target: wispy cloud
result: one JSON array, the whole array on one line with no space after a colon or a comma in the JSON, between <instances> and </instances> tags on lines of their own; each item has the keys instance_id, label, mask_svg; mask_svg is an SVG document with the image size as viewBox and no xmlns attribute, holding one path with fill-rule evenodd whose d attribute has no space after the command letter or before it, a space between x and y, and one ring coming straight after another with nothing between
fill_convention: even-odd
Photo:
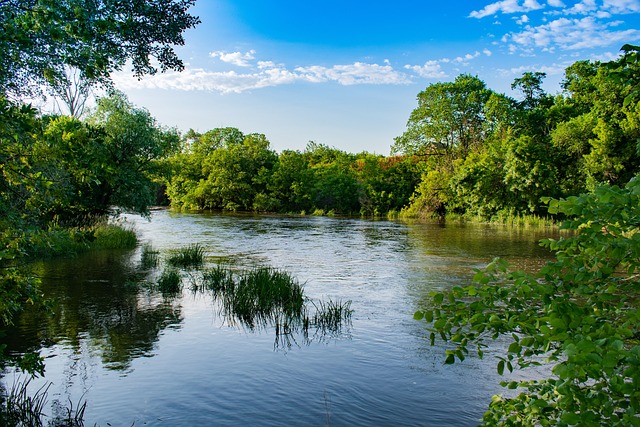
<instances>
[{"instance_id":1,"label":"wispy cloud","mask_svg":"<svg viewBox=\"0 0 640 427\"><path fill-rule=\"evenodd\" d=\"M417 74L421 77L431 79L435 79L444 78L448 76L443 70L440 61L434 60L429 60L423 65L405 65L405 69L409 69Z\"/></svg>"},{"instance_id":2,"label":"wispy cloud","mask_svg":"<svg viewBox=\"0 0 640 427\"><path fill-rule=\"evenodd\" d=\"M213 58L218 58L222 61L234 65L241 67L247 67L251 65L250 61L255 60L255 53L254 49L244 53L240 52L233 52L229 53L222 51L218 51L210 52L209 55Z\"/></svg>"},{"instance_id":3,"label":"wispy cloud","mask_svg":"<svg viewBox=\"0 0 640 427\"><path fill-rule=\"evenodd\" d=\"M545 6L541 4L536 0L525 0L521 1L517 0L504 0L486 5L482 10L472 11L469 15L469 17L478 18L478 19L494 15L500 13L508 14L526 12L541 9ZM552 1L552 3L557 3L557 1Z\"/></svg>"},{"instance_id":4,"label":"wispy cloud","mask_svg":"<svg viewBox=\"0 0 640 427\"><path fill-rule=\"evenodd\" d=\"M254 66L250 61L254 59L255 51L249 51L251 58L246 55L223 56L227 62L244 67L251 67L245 73L234 70L228 71L212 71L199 68L188 68L180 73L172 72L146 77L139 81L123 73L114 75L114 80L120 89L141 89L146 88L179 90L186 91L213 91L226 94L231 93L240 93L263 88L292 84L297 82L320 83L334 82L344 86L361 84L378 85L396 85L412 83L411 77L405 73L395 70L387 60L384 64L375 64L359 62L329 67L315 65L295 68L291 70L282 64L277 64L272 61L257 61ZM221 59L222 55L215 55Z\"/></svg>"},{"instance_id":5,"label":"wispy cloud","mask_svg":"<svg viewBox=\"0 0 640 427\"><path fill-rule=\"evenodd\" d=\"M493 52L488 49L485 49L481 52L478 51L453 58L444 58L436 60L428 60L422 65L405 65L404 68L412 71L421 77L431 79L439 79L447 77L449 76L444 70L442 64L451 64L468 66L471 61L483 55L487 56L491 56Z\"/></svg>"},{"instance_id":6,"label":"wispy cloud","mask_svg":"<svg viewBox=\"0 0 640 427\"><path fill-rule=\"evenodd\" d=\"M545 5L540 1L503 0L489 4L480 10L472 11L469 16L478 19L493 15L532 12L511 18L523 28L503 34L501 39L510 53L526 56L535 56L537 52L547 52L551 53L561 50L573 51L581 49L604 48L640 40L640 28L628 25L623 19L624 15L640 13L640 0L583 0L568 2L561 0L547 0ZM541 12L535 12L541 9L546 9Z\"/></svg>"},{"instance_id":7,"label":"wispy cloud","mask_svg":"<svg viewBox=\"0 0 640 427\"><path fill-rule=\"evenodd\" d=\"M512 50L523 49L540 48L546 51L552 51L557 48L568 50L611 46L626 41L632 41L640 39L640 30L634 29L615 29L620 22L605 22L598 20L594 17L585 17L580 19L559 18L543 25L535 26L528 26L522 31L509 33L502 37L502 42L511 43Z\"/></svg>"}]
</instances>

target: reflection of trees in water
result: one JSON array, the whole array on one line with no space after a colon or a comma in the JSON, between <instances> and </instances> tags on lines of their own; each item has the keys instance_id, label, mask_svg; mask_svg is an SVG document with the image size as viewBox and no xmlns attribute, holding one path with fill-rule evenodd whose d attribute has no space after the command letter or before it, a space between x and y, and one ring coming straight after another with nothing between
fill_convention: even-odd
<instances>
[{"instance_id":1,"label":"reflection of trees in water","mask_svg":"<svg viewBox=\"0 0 640 427\"><path fill-rule=\"evenodd\" d=\"M33 272L42 278L43 290L48 298L55 302L52 316L45 315L39 310L29 310L22 314L16 327L6 339L9 351L16 352L35 350L60 342L77 352L82 352L83 342L88 340L93 353L97 351L108 368L117 369L126 369L134 358L151 353L161 331L171 325L179 325L182 320L181 308L173 301L166 300L139 284L147 276L131 262L131 253L103 251L91 253L74 259L57 260L34 264Z\"/></svg>"}]
</instances>

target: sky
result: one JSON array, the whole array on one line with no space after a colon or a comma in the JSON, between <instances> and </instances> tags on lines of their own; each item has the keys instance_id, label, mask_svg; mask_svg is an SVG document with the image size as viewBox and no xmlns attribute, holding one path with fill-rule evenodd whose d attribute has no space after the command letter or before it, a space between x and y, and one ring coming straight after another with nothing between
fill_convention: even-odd
<instances>
[{"instance_id":1,"label":"sky","mask_svg":"<svg viewBox=\"0 0 640 427\"><path fill-rule=\"evenodd\" d=\"M366 152L388 155L395 138L403 133L419 92L434 83L453 81L459 74L471 74L483 80L490 89L516 98L520 95L509 88L514 79L529 71L547 73L544 88L551 94L560 93L565 68L578 60L607 61L618 57L623 44L640 44L640 0L504 0L498 1L360 0L198 0L189 12L200 17L201 24L185 33L185 45L175 49L186 65L182 73L170 72L135 80L126 69L113 75L115 83L136 105L147 108L161 125L184 131L191 129L202 132L221 127L236 127L244 133L263 133L275 151L302 150L312 141L352 153Z\"/></svg>"}]
</instances>

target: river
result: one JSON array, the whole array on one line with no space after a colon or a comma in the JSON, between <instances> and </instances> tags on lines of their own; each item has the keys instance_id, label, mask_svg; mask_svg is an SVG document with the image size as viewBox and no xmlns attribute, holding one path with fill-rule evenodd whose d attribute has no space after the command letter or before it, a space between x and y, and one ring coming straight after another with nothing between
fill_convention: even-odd
<instances>
[{"instance_id":1,"label":"river","mask_svg":"<svg viewBox=\"0 0 640 427\"><path fill-rule=\"evenodd\" d=\"M111 426L153 425L168 426L468 426L477 425L493 394L502 392L496 368L496 349L489 348L482 361L473 356L452 366L445 366L443 346L430 346L424 322L413 321L413 313L425 304L431 291L469 283L475 269L483 266L499 255L519 268L537 269L550 255L536 243L549 233L498 226L453 224L449 225L337 218L174 213L164 210L152 212L150 221L136 216L124 216L136 229L142 242L160 252L161 257L172 249L196 243L204 248L207 267L220 263L237 268L265 266L286 270L302 284L309 299L351 301L352 317L339 332L277 337L272 327L249 328L226 321L210 295L190 291L190 281L197 281L197 271L183 271L184 292L170 298L155 291L152 284L161 268L143 272L140 267L141 250L93 252L76 258L35 263L32 271L41 277L46 294L58 301L53 320L30 312L21 317L18 329L5 339L12 351L38 350L46 359L46 376L30 383L32 391L48 383L49 414L61 411L70 403L86 401L86 425ZM8 387L21 376L9 370L2 380Z\"/></svg>"}]
</instances>

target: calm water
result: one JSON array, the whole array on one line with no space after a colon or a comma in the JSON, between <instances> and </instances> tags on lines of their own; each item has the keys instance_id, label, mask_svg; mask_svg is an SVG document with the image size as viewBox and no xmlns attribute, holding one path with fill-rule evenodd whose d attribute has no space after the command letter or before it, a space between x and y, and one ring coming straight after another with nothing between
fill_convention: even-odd
<instances>
[{"instance_id":1,"label":"calm water","mask_svg":"<svg viewBox=\"0 0 640 427\"><path fill-rule=\"evenodd\" d=\"M54 320L26 314L8 341L14 352L37 348L46 359L46 377L31 384L34 389L50 381L49 395L52 413L72 401L87 400L86 425L111 426L151 425L174 426L236 425L371 426L469 426L477 424L493 394L501 391L491 350L482 361L472 357L454 366L443 366L443 347L430 347L423 323L411 319L431 291L469 282L473 269L484 265L498 255L523 268L536 268L549 256L536 242L546 235L500 227L423 224L314 217L286 217L178 214L157 210L150 221L130 216L143 242L162 252L197 242L206 249L207 264L222 262L238 267L269 266L285 269L302 283L308 298L352 300L353 319L337 334L293 335L287 343L279 340L272 328L250 329L224 321L210 295L191 293L189 283L197 279L197 272L185 273L183 294L167 299L143 284L154 281L158 271L140 271L140 251L94 253L71 260L61 260L34 265L34 272L42 277L47 294L59 302ZM10 386L18 374L8 371L2 381Z\"/></svg>"}]
</instances>

